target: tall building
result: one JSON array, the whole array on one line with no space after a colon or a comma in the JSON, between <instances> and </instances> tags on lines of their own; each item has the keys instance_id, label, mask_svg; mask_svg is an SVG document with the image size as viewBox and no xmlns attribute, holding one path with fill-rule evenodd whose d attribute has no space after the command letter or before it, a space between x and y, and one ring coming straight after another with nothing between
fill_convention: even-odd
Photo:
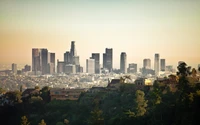
<instances>
[{"instance_id":1,"label":"tall building","mask_svg":"<svg viewBox=\"0 0 200 125\"><path fill-rule=\"evenodd\" d=\"M120 69L122 73L127 73L127 56L125 52L122 52L120 58Z\"/></svg>"},{"instance_id":2,"label":"tall building","mask_svg":"<svg viewBox=\"0 0 200 125\"><path fill-rule=\"evenodd\" d=\"M86 72L90 74L94 74L95 72L95 60L93 59L87 59L86 62Z\"/></svg>"},{"instance_id":3,"label":"tall building","mask_svg":"<svg viewBox=\"0 0 200 125\"><path fill-rule=\"evenodd\" d=\"M106 51L107 52L103 54L103 62L104 68L106 68L111 72L113 68L113 49L111 48L106 48L105 52Z\"/></svg>"},{"instance_id":4,"label":"tall building","mask_svg":"<svg viewBox=\"0 0 200 125\"><path fill-rule=\"evenodd\" d=\"M149 59L144 59L143 62L143 68L147 69L151 69L151 60Z\"/></svg>"},{"instance_id":5,"label":"tall building","mask_svg":"<svg viewBox=\"0 0 200 125\"><path fill-rule=\"evenodd\" d=\"M41 59L42 61L41 56L41 50L37 48L33 48L32 51L32 70L35 74L35 76L37 72L41 72L42 70L42 66Z\"/></svg>"},{"instance_id":6,"label":"tall building","mask_svg":"<svg viewBox=\"0 0 200 125\"><path fill-rule=\"evenodd\" d=\"M106 68L106 53L103 53L103 68Z\"/></svg>"},{"instance_id":7,"label":"tall building","mask_svg":"<svg viewBox=\"0 0 200 125\"><path fill-rule=\"evenodd\" d=\"M166 63L165 65L165 59L160 59L160 69L161 71L165 71L165 67Z\"/></svg>"},{"instance_id":8,"label":"tall building","mask_svg":"<svg viewBox=\"0 0 200 125\"><path fill-rule=\"evenodd\" d=\"M65 54L64 52L64 61L66 64L70 64L72 62L70 52L68 51L67 50Z\"/></svg>"},{"instance_id":9,"label":"tall building","mask_svg":"<svg viewBox=\"0 0 200 125\"><path fill-rule=\"evenodd\" d=\"M48 60L48 73L52 74L55 73L55 53L49 53Z\"/></svg>"},{"instance_id":10,"label":"tall building","mask_svg":"<svg viewBox=\"0 0 200 125\"><path fill-rule=\"evenodd\" d=\"M48 50L46 49L41 49L41 55L42 63L41 61L42 65L42 74L47 74L48 72Z\"/></svg>"},{"instance_id":11,"label":"tall building","mask_svg":"<svg viewBox=\"0 0 200 125\"><path fill-rule=\"evenodd\" d=\"M159 54L156 53L155 55L154 64L155 75L158 75L159 71Z\"/></svg>"},{"instance_id":12,"label":"tall building","mask_svg":"<svg viewBox=\"0 0 200 125\"><path fill-rule=\"evenodd\" d=\"M14 64L13 62L12 67L12 72L15 74L17 74L17 64Z\"/></svg>"},{"instance_id":13,"label":"tall building","mask_svg":"<svg viewBox=\"0 0 200 125\"><path fill-rule=\"evenodd\" d=\"M37 72L42 72L40 73L44 74L48 73L48 56L49 54L47 49L43 49L33 48L32 51L32 71L36 72L34 73L37 74Z\"/></svg>"},{"instance_id":14,"label":"tall building","mask_svg":"<svg viewBox=\"0 0 200 125\"><path fill-rule=\"evenodd\" d=\"M75 41L71 41L71 46L70 53L72 57L75 56L76 56Z\"/></svg>"},{"instance_id":15,"label":"tall building","mask_svg":"<svg viewBox=\"0 0 200 125\"><path fill-rule=\"evenodd\" d=\"M92 53L92 55L91 59L94 59L95 61L95 73L98 74L100 73L100 61L99 63L100 58L100 54L98 53Z\"/></svg>"},{"instance_id":16,"label":"tall building","mask_svg":"<svg viewBox=\"0 0 200 125\"><path fill-rule=\"evenodd\" d=\"M137 73L137 64L133 63L131 63L130 65L129 63L128 72L129 73Z\"/></svg>"},{"instance_id":17,"label":"tall building","mask_svg":"<svg viewBox=\"0 0 200 125\"><path fill-rule=\"evenodd\" d=\"M57 73L64 73L65 71L65 62L60 62L62 61L57 60Z\"/></svg>"}]
</instances>

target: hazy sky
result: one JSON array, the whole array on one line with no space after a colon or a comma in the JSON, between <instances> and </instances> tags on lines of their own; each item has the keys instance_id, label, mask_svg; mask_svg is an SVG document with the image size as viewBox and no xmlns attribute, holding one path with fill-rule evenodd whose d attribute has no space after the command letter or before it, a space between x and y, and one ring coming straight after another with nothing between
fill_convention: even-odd
<instances>
[{"instance_id":1,"label":"hazy sky","mask_svg":"<svg viewBox=\"0 0 200 125\"><path fill-rule=\"evenodd\" d=\"M175 66L179 60L185 60L188 64L196 67L200 62L200 0L78 0L0 0L0 63L24 63L31 64L31 48L46 48L50 51L56 53L56 59L63 60L63 56L64 52L70 49L70 41L76 41L76 47L77 53L80 57L80 62L83 67L86 67L86 59L90 57L92 52L96 52L101 53L101 65L102 63L102 54L105 50L106 47L113 48L113 62L115 68L119 68L120 58L120 53L125 51L127 53L128 63L138 63L140 67L144 58L150 58L152 61L152 69L153 67L154 54L159 53L161 58L165 58L167 66L171 64Z\"/></svg>"}]
</instances>

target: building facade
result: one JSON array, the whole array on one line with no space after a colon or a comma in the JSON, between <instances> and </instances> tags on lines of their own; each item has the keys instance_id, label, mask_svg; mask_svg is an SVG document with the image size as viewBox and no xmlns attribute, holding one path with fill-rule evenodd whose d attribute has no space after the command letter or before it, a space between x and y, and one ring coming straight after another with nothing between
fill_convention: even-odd
<instances>
[{"instance_id":1,"label":"building facade","mask_svg":"<svg viewBox=\"0 0 200 125\"><path fill-rule=\"evenodd\" d=\"M155 56L154 61L154 65L155 75L158 75L159 71L159 54L156 53Z\"/></svg>"},{"instance_id":2,"label":"building facade","mask_svg":"<svg viewBox=\"0 0 200 125\"><path fill-rule=\"evenodd\" d=\"M100 73L100 54L98 53L92 53L92 55L91 59L94 59L95 61L95 73L98 74Z\"/></svg>"},{"instance_id":3,"label":"building facade","mask_svg":"<svg viewBox=\"0 0 200 125\"><path fill-rule=\"evenodd\" d=\"M86 62L86 72L90 74L94 74L95 72L95 60L93 59L87 59Z\"/></svg>"},{"instance_id":4,"label":"building facade","mask_svg":"<svg viewBox=\"0 0 200 125\"><path fill-rule=\"evenodd\" d=\"M12 67L12 72L15 74L17 74L17 64L14 64L13 62Z\"/></svg>"},{"instance_id":5,"label":"building facade","mask_svg":"<svg viewBox=\"0 0 200 125\"><path fill-rule=\"evenodd\" d=\"M165 59L161 59L160 62L160 69L161 71L165 71L165 67L166 63L165 65Z\"/></svg>"},{"instance_id":6,"label":"building facade","mask_svg":"<svg viewBox=\"0 0 200 125\"><path fill-rule=\"evenodd\" d=\"M144 59L143 62L143 68L147 69L151 69L151 60L149 59Z\"/></svg>"},{"instance_id":7,"label":"building facade","mask_svg":"<svg viewBox=\"0 0 200 125\"><path fill-rule=\"evenodd\" d=\"M121 73L127 73L127 56L125 52L122 52L120 56L120 69Z\"/></svg>"},{"instance_id":8,"label":"building facade","mask_svg":"<svg viewBox=\"0 0 200 125\"><path fill-rule=\"evenodd\" d=\"M106 48L106 50L104 51L106 51L103 55L103 63L105 69L106 67L109 71L110 73L112 71L113 67L113 49L111 48Z\"/></svg>"}]
</instances>

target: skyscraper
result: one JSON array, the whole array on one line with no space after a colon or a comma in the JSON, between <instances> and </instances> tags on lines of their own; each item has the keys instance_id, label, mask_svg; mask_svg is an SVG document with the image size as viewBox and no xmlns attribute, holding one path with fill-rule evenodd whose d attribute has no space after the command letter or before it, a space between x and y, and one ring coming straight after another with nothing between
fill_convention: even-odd
<instances>
[{"instance_id":1,"label":"skyscraper","mask_svg":"<svg viewBox=\"0 0 200 125\"><path fill-rule=\"evenodd\" d=\"M160 68L161 66L160 70L162 71L165 71L165 59L160 59Z\"/></svg>"},{"instance_id":2,"label":"skyscraper","mask_svg":"<svg viewBox=\"0 0 200 125\"><path fill-rule=\"evenodd\" d=\"M158 75L159 71L159 54L156 53L155 56L154 65L155 75Z\"/></svg>"},{"instance_id":3,"label":"skyscraper","mask_svg":"<svg viewBox=\"0 0 200 125\"><path fill-rule=\"evenodd\" d=\"M103 53L103 68L106 68L106 53Z\"/></svg>"},{"instance_id":4,"label":"skyscraper","mask_svg":"<svg viewBox=\"0 0 200 125\"><path fill-rule=\"evenodd\" d=\"M149 59L144 59L143 62L143 68L147 69L151 69L151 60Z\"/></svg>"},{"instance_id":5,"label":"skyscraper","mask_svg":"<svg viewBox=\"0 0 200 125\"><path fill-rule=\"evenodd\" d=\"M33 48L32 51L32 71L34 72L35 76L38 71L41 72L42 70L41 55L41 50L37 48Z\"/></svg>"},{"instance_id":6,"label":"skyscraper","mask_svg":"<svg viewBox=\"0 0 200 125\"><path fill-rule=\"evenodd\" d=\"M42 65L42 74L44 74L48 73L48 50L46 49L41 49L41 53Z\"/></svg>"},{"instance_id":7,"label":"skyscraper","mask_svg":"<svg viewBox=\"0 0 200 125\"><path fill-rule=\"evenodd\" d=\"M70 58L71 58L70 52L68 51L67 50L65 54L64 52L64 61L66 64L70 64L72 62Z\"/></svg>"},{"instance_id":8,"label":"skyscraper","mask_svg":"<svg viewBox=\"0 0 200 125\"><path fill-rule=\"evenodd\" d=\"M76 56L75 41L71 41L71 46L70 53L72 57L75 56Z\"/></svg>"},{"instance_id":9,"label":"skyscraper","mask_svg":"<svg viewBox=\"0 0 200 125\"><path fill-rule=\"evenodd\" d=\"M120 69L122 73L127 73L127 56L125 52L122 52L120 58Z\"/></svg>"},{"instance_id":10,"label":"skyscraper","mask_svg":"<svg viewBox=\"0 0 200 125\"><path fill-rule=\"evenodd\" d=\"M92 55L91 59L94 59L95 61L95 73L98 74L100 73L100 61L99 63L100 58L100 54L98 53L92 53Z\"/></svg>"},{"instance_id":11,"label":"skyscraper","mask_svg":"<svg viewBox=\"0 0 200 125\"><path fill-rule=\"evenodd\" d=\"M95 72L95 60L93 59L87 59L86 62L86 72L92 74L96 73Z\"/></svg>"},{"instance_id":12,"label":"skyscraper","mask_svg":"<svg viewBox=\"0 0 200 125\"><path fill-rule=\"evenodd\" d=\"M32 49L32 71L36 72L35 73L36 75L38 71L42 73L42 74L46 74L48 70L48 54L49 56L48 51L47 49L41 49L36 48Z\"/></svg>"},{"instance_id":13,"label":"skyscraper","mask_svg":"<svg viewBox=\"0 0 200 125\"><path fill-rule=\"evenodd\" d=\"M103 64L104 68L107 68L111 73L111 71L113 68L113 49L111 48L106 48L106 53L103 54Z\"/></svg>"},{"instance_id":14,"label":"skyscraper","mask_svg":"<svg viewBox=\"0 0 200 125\"><path fill-rule=\"evenodd\" d=\"M15 74L17 74L17 64L14 64L13 62L12 67L12 72Z\"/></svg>"},{"instance_id":15,"label":"skyscraper","mask_svg":"<svg viewBox=\"0 0 200 125\"><path fill-rule=\"evenodd\" d=\"M48 71L46 71L50 74L56 73L55 72L55 53L49 53L48 56L48 69L47 67Z\"/></svg>"}]
</instances>

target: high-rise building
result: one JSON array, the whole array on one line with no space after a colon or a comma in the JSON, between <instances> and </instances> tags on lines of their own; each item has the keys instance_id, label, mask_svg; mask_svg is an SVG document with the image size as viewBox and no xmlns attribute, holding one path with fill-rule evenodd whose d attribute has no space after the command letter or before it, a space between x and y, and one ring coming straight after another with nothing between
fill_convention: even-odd
<instances>
[{"instance_id":1,"label":"high-rise building","mask_svg":"<svg viewBox=\"0 0 200 125\"><path fill-rule=\"evenodd\" d=\"M113 68L113 49L111 48L106 48L106 53L103 54L103 64L104 68L106 68L111 72Z\"/></svg>"},{"instance_id":2,"label":"high-rise building","mask_svg":"<svg viewBox=\"0 0 200 125\"><path fill-rule=\"evenodd\" d=\"M125 52L122 52L120 56L120 69L122 73L127 73L127 56Z\"/></svg>"},{"instance_id":3,"label":"high-rise building","mask_svg":"<svg viewBox=\"0 0 200 125\"><path fill-rule=\"evenodd\" d=\"M95 72L95 60L93 59L87 59L86 62L86 72L92 74L96 73Z\"/></svg>"},{"instance_id":4,"label":"high-rise building","mask_svg":"<svg viewBox=\"0 0 200 125\"><path fill-rule=\"evenodd\" d=\"M48 72L48 50L46 49L41 49L41 53L42 65L42 74L47 74Z\"/></svg>"},{"instance_id":5,"label":"high-rise building","mask_svg":"<svg viewBox=\"0 0 200 125\"><path fill-rule=\"evenodd\" d=\"M76 56L76 50L75 45L75 41L71 41L71 46L70 53L72 57L75 56Z\"/></svg>"},{"instance_id":6,"label":"high-rise building","mask_svg":"<svg viewBox=\"0 0 200 125\"><path fill-rule=\"evenodd\" d=\"M92 55L91 59L94 59L95 61L95 73L98 74L100 73L100 61L99 63L100 58L100 54L98 53L92 53Z\"/></svg>"},{"instance_id":7,"label":"high-rise building","mask_svg":"<svg viewBox=\"0 0 200 125\"><path fill-rule=\"evenodd\" d=\"M48 73L48 56L49 54L47 49L41 49L36 48L32 49L32 71L34 71L36 75L37 72L42 72L40 73L44 74Z\"/></svg>"},{"instance_id":8,"label":"high-rise building","mask_svg":"<svg viewBox=\"0 0 200 125\"><path fill-rule=\"evenodd\" d=\"M149 59L144 59L143 62L143 68L147 69L151 69L151 60Z\"/></svg>"},{"instance_id":9,"label":"high-rise building","mask_svg":"<svg viewBox=\"0 0 200 125\"><path fill-rule=\"evenodd\" d=\"M64 73L65 71L65 62L60 62L62 61L57 60L57 73Z\"/></svg>"},{"instance_id":10,"label":"high-rise building","mask_svg":"<svg viewBox=\"0 0 200 125\"><path fill-rule=\"evenodd\" d=\"M70 64L72 62L70 52L68 50L65 54L64 52L64 61L66 64Z\"/></svg>"},{"instance_id":11,"label":"high-rise building","mask_svg":"<svg viewBox=\"0 0 200 125\"><path fill-rule=\"evenodd\" d=\"M42 61L41 56L41 50L37 48L33 48L32 51L32 70L35 74L35 76L37 72L41 72L42 70L42 66L41 59Z\"/></svg>"},{"instance_id":12,"label":"high-rise building","mask_svg":"<svg viewBox=\"0 0 200 125\"><path fill-rule=\"evenodd\" d=\"M128 72L129 73L137 73L137 64L133 63L131 63L130 65L129 63Z\"/></svg>"},{"instance_id":13,"label":"high-rise building","mask_svg":"<svg viewBox=\"0 0 200 125\"><path fill-rule=\"evenodd\" d=\"M106 53L103 53L103 68L107 68L106 65Z\"/></svg>"},{"instance_id":14,"label":"high-rise building","mask_svg":"<svg viewBox=\"0 0 200 125\"><path fill-rule=\"evenodd\" d=\"M154 64L155 75L158 75L159 71L159 54L156 53L155 55Z\"/></svg>"},{"instance_id":15,"label":"high-rise building","mask_svg":"<svg viewBox=\"0 0 200 125\"><path fill-rule=\"evenodd\" d=\"M12 67L12 72L15 74L17 74L17 64L14 64L13 62Z\"/></svg>"},{"instance_id":16,"label":"high-rise building","mask_svg":"<svg viewBox=\"0 0 200 125\"><path fill-rule=\"evenodd\" d=\"M49 53L48 60L48 73L52 74L55 73L55 53Z\"/></svg>"},{"instance_id":17,"label":"high-rise building","mask_svg":"<svg viewBox=\"0 0 200 125\"><path fill-rule=\"evenodd\" d=\"M161 71L165 71L165 59L160 59L160 69Z\"/></svg>"}]
</instances>

